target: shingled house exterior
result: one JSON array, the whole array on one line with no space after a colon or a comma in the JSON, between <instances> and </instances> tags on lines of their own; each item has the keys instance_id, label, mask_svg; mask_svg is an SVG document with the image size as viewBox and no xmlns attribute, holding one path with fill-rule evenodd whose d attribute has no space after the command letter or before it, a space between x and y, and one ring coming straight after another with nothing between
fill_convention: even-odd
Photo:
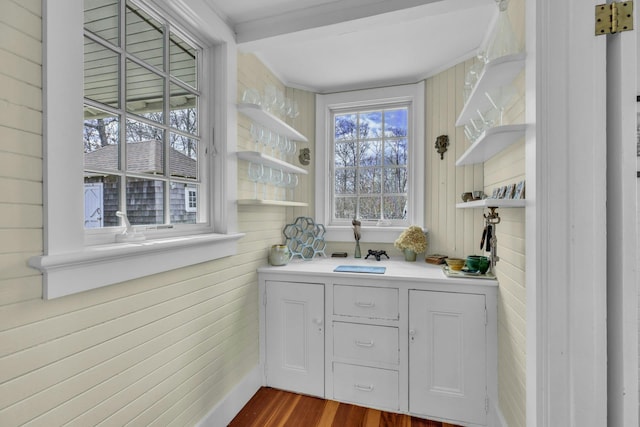
<instances>
[{"instance_id":1,"label":"shingled house exterior","mask_svg":"<svg viewBox=\"0 0 640 427\"><path fill-rule=\"evenodd\" d=\"M128 177L126 187L126 207L129 220L133 225L156 224L164 224L164 181L153 179L155 175L164 175L164 153L162 141L155 140L127 143L127 172L132 173L149 175L149 178ZM94 228L120 226L119 219L114 213L119 210L119 177L97 172L108 170L119 170L119 145L114 143L85 154L85 228ZM197 189L195 185L182 182L171 182L169 186L170 208L170 223L196 223ZM172 148L169 159L170 175L175 178L197 179L197 161Z\"/></svg>"}]
</instances>

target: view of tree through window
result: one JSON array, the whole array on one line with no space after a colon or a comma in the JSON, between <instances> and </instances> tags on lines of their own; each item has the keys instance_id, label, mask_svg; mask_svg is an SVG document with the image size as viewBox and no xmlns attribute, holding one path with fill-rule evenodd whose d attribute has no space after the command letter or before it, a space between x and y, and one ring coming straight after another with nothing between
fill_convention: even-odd
<instances>
[{"instance_id":1,"label":"view of tree through window","mask_svg":"<svg viewBox=\"0 0 640 427\"><path fill-rule=\"evenodd\" d=\"M333 219L338 220L349 220L355 217L365 221L396 220L405 220L407 215L407 202L408 178L407 163L409 134L408 113L408 105L372 110L333 112L334 137L333 144L333 193Z\"/></svg>"},{"instance_id":2,"label":"view of tree through window","mask_svg":"<svg viewBox=\"0 0 640 427\"><path fill-rule=\"evenodd\" d=\"M115 211L125 211L132 225L150 224L197 223L199 204L194 199L189 210L185 205L185 190L194 197L200 194L201 180L198 172L200 159L199 103L201 96L198 85L200 49L194 47L167 22L158 19L132 2L123 0L84 0L85 18L84 85L85 111L83 140L85 171L85 228L98 228L121 225Z\"/></svg>"}]
</instances>

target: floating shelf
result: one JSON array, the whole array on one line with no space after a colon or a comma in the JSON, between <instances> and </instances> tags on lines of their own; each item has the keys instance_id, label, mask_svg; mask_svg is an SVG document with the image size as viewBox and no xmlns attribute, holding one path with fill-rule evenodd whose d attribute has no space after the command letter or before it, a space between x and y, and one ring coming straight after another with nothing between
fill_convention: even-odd
<instances>
[{"instance_id":1,"label":"floating shelf","mask_svg":"<svg viewBox=\"0 0 640 427\"><path fill-rule=\"evenodd\" d=\"M516 53L518 54L507 55L496 59L486 64L484 69L477 81L456 122L456 126L461 126L477 115L477 110L484 111L489 108L490 102L484 93L492 89L500 87L511 82L525 66L525 53Z\"/></svg>"},{"instance_id":2,"label":"floating shelf","mask_svg":"<svg viewBox=\"0 0 640 427\"><path fill-rule=\"evenodd\" d=\"M487 208L491 207L504 208L518 208L525 207L526 203L526 199L492 199L488 198L488 199L477 200L469 202L461 203L456 204L456 208Z\"/></svg>"},{"instance_id":3,"label":"floating shelf","mask_svg":"<svg viewBox=\"0 0 640 427\"><path fill-rule=\"evenodd\" d=\"M276 158L257 151L237 151L237 157L243 160L264 165L265 166L272 167L280 169L284 172L290 172L304 175L309 174L307 170L291 164L282 160Z\"/></svg>"},{"instance_id":4,"label":"floating shelf","mask_svg":"<svg viewBox=\"0 0 640 427\"><path fill-rule=\"evenodd\" d=\"M514 125L506 125L494 127L489 129L468 148L456 162L456 166L460 166L481 163L487 160L514 143L520 140L525 134L526 128L526 124L516 124Z\"/></svg>"},{"instance_id":5,"label":"floating shelf","mask_svg":"<svg viewBox=\"0 0 640 427\"><path fill-rule=\"evenodd\" d=\"M295 207L308 207L308 203L303 202L285 201L272 200L250 199L241 199L237 201L238 205L253 206L272 206Z\"/></svg>"},{"instance_id":6,"label":"floating shelf","mask_svg":"<svg viewBox=\"0 0 640 427\"><path fill-rule=\"evenodd\" d=\"M304 142L308 142L307 138L299 132L282 120L264 109L260 105L245 103L238 104L239 111L257 123L281 135L286 136L294 140Z\"/></svg>"}]
</instances>

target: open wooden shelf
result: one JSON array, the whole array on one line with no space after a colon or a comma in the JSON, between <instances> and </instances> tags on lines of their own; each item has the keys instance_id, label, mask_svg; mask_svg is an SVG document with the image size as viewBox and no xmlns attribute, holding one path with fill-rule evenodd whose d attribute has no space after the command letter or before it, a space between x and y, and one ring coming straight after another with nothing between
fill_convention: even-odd
<instances>
[{"instance_id":1,"label":"open wooden shelf","mask_svg":"<svg viewBox=\"0 0 640 427\"><path fill-rule=\"evenodd\" d=\"M240 151L236 153L238 158L247 161L282 170L284 172L290 172L303 175L309 174L307 170L284 161L257 151Z\"/></svg>"},{"instance_id":2,"label":"open wooden shelf","mask_svg":"<svg viewBox=\"0 0 640 427\"><path fill-rule=\"evenodd\" d=\"M298 131L282 120L264 109L260 105L245 103L238 104L239 111L257 123L279 134L301 142L308 142L308 139Z\"/></svg>"},{"instance_id":3,"label":"open wooden shelf","mask_svg":"<svg viewBox=\"0 0 640 427\"><path fill-rule=\"evenodd\" d=\"M239 199L237 201L238 205L251 206L271 206L294 207L308 207L308 203L302 202L286 201L272 200L250 199Z\"/></svg>"},{"instance_id":4,"label":"open wooden shelf","mask_svg":"<svg viewBox=\"0 0 640 427\"><path fill-rule=\"evenodd\" d=\"M524 53L517 53L498 58L486 64L484 69L477 81L456 122L456 126L461 126L477 115L477 110L486 111L490 106L490 102L484 93L502 86L511 83L524 67L526 54Z\"/></svg>"},{"instance_id":5,"label":"open wooden shelf","mask_svg":"<svg viewBox=\"0 0 640 427\"><path fill-rule=\"evenodd\" d=\"M456 166L460 166L481 163L489 159L514 143L520 140L525 134L526 128L526 124L517 124L513 125L506 125L490 128L469 147L456 162Z\"/></svg>"},{"instance_id":6,"label":"open wooden shelf","mask_svg":"<svg viewBox=\"0 0 640 427\"><path fill-rule=\"evenodd\" d=\"M456 204L456 208L487 208L491 207L504 208L518 208L525 207L526 203L526 199L492 199L488 198L488 199L477 200L468 202L460 203Z\"/></svg>"}]
</instances>

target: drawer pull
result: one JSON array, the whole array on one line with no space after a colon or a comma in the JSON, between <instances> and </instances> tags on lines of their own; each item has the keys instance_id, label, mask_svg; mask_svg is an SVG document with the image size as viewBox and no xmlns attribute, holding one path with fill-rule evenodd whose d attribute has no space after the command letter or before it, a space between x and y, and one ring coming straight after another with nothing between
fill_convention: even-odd
<instances>
[{"instance_id":1,"label":"drawer pull","mask_svg":"<svg viewBox=\"0 0 640 427\"><path fill-rule=\"evenodd\" d=\"M368 348L373 347L374 343L374 341L373 340L367 341L360 341L356 339L356 340L353 341L355 342L356 346L362 347L366 347Z\"/></svg>"},{"instance_id":2,"label":"drawer pull","mask_svg":"<svg viewBox=\"0 0 640 427\"><path fill-rule=\"evenodd\" d=\"M371 308L375 307L375 302L371 301L372 302L368 302L356 301L355 304L356 306L364 308Z\"/></svg>"},{"instance_id":3,"label":"drawer pull","mask_svg":"<svg viewBox=\"0 0 640 427\"><path fill-rule=\"evenodd\" d=\"M357 384L358 383L354 384L354 388L357 390L365 392L371 392L374 390L374 386L372 385L365 385Z\"/></svg>"}]
</instances>

